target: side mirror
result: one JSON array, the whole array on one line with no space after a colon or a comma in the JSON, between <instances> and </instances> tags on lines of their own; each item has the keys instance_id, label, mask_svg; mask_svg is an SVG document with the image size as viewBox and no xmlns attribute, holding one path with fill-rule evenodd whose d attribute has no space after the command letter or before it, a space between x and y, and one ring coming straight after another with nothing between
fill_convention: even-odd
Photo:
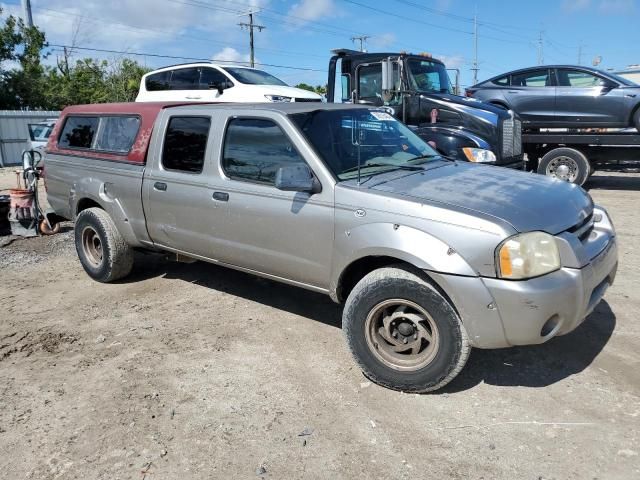
<instances>
[{"instance_id":1,"label":"side mirror","mask_svg":"<svg viewBox=\"0 0 640 480\"><path fill-rule=\"evenodd\" d=\"M396 89L396 84L399 79L397 74L397 70L394 69L395 64L396 63L389 58L382 60L382 81L381 79L382 87L382 98L384 102L388 102L392 99Z\"/></svg>"},{"instance_id":2,"label":"side mirror","mask_svg":"<svg viewBox=\"0 0 640 480\"><path fill-rule=\"evenodd\" d=\"M275 187L280 190L285 191L307 192L311 194L321 192L321 186L308 166L304 164L302 165L299 164L290 166L280 167L277 171L275 179Z\"/></svg>"},{"instance_id":3,"label":"side mirror","mask_svg":"<svg viewBox=\"0 0 640 480\"><path fill-rule=\"evenodd\" d=\"M210 83L209 85L209 89L216 89L221 96L224 92L224 90L229 88L234 85L232 85L228 80L225 80L225 81L217 83Z\"/></svg>"}]
</instances>

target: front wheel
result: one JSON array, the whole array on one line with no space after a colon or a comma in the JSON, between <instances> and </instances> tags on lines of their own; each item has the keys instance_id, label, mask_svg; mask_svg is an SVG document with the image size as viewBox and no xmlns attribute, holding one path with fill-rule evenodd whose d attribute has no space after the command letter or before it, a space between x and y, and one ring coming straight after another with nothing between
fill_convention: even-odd
<instances>
[{"instance_id":1,"label":"front wheel","mask_svg":"<svg viewBox=\"0 0 640 480\"><path fill-rule=\"evenodd\" d=\"M343 329L351 352L366 376L376 383L397 390L416 393L433 391L441 388L451 381L463 368L471 350L465 330L455 310L436 288L416 273L402 266L378 269L368 274L354 287L347 300L343 315Z\"/></svg>"}]
</instances>

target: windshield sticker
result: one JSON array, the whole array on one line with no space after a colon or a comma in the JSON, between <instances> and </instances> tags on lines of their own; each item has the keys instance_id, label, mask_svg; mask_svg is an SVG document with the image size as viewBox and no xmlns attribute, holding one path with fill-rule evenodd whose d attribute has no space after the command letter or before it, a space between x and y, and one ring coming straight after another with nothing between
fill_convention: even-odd
<instances>
[{"instance_id":1,"label":"windshield sticker","mask_svg":"<svg viewBox=\"0 0 640 480\"><path fill-rule=\"evenodd\" d=\"M378 120L383 121L392 121L395 119L391 115L386 112L376 111L370 111L371 115Z\"/></svg>"}]
</instances>

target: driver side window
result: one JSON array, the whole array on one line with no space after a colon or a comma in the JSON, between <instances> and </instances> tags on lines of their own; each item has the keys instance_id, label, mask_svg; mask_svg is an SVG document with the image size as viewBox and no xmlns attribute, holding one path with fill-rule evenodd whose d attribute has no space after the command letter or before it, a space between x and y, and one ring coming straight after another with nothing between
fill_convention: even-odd
<instances>
[{"instance_id":1,"label":"driver side window","mask_svg":"<svg viewBox=\"0 0 640 480\"><path fill-rule=\"evenodd\" d=\"M358 98L371 102L377 105L382 105L382 68L381 64L375 64L373 65L362 66L358 68Z\"/></svg>"}]
</instances>

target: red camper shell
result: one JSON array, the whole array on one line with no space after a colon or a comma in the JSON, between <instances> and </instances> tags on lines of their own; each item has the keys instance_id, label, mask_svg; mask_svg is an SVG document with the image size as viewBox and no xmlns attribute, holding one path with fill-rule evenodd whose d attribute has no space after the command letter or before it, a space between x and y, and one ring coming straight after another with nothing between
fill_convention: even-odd
<instances>
[{"instance_id":1,"label":"red camper shell","mask_svg":"<svg viewBox=\"0 0 640 480\"><path fill-rule=\"evenodd\" d=\"M150 140L158 114L164 109L186 104L179 102L147 102L143 103L113 103L82 105L71 106L64 109L49 138L45 153L76 156L144 165ZM112 149L99 147L94 138L99 136L100 126L104 119L114 117L137 118L137 132L132 144L130 140L125 148ZM80 126L76 128L67 127L67 122L76 122ZM85 133L89 130L90 140L86 135L78 134L83 128ZM73 134L80 138L71 138Z\"/></svg>"}]
</instances>

